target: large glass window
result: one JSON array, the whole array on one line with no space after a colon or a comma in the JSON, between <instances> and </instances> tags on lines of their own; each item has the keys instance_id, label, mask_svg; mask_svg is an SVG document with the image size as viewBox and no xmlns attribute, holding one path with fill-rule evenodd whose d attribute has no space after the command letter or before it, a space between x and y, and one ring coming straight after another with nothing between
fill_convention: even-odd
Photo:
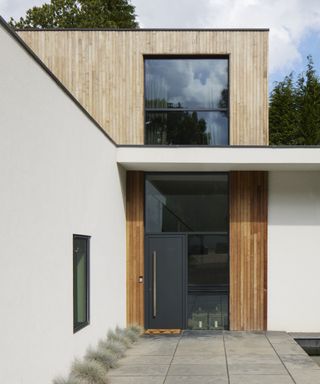
<instances>
[{"instance_id":1,"label":"large glass window","mask_svg":"<svg viewBox=\"0 0 320 384\"><path fill-rule=\"evenodd\" d=\"M227 145L229 141L228 128L228 59L223 57L207 58L169 58L150 58L145 60L145 143L158 145Z\"/></svg>"},{"instance_id":2,"label":"large glass window","mask_svg":"<svg viewBox=\"0 0 320 384\"><path fill-rule=\"evenodd\" d=\"M74 331L81 329L89 323L89 247L90 237L81 235L73 235L73 275L74 317Z\"/></svg>"},{"instance_id":3,"label":"large glass window","mask_svg":"<svg viewBox=\"0 0 320 384\"><path fill-rule=\"evenodd\" d=\"M151 174L146 176L146 233L175 232L222 232L226 233L228 230L228 178L226 174Z\"/></svg>"}]
</instances>

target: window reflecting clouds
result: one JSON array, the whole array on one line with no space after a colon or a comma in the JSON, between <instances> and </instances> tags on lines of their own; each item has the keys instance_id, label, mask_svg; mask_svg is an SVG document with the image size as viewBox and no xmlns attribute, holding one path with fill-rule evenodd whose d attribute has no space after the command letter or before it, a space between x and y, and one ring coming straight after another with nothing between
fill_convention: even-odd
<instances>
[{"instance_id":1,"label":"window reflecting clouds","mask_svg":"<svg viewBox=\"0 0 320 384\"><path fill-rule=\"evenodd\" d=\"M228 59L222 58L198 58L194 59L186 58L167 58L163 59L145 59L145 74L146 144L222 145L228 145Z\"/></svg>"},{"instance_id":2,"label":"window reflecting clouds","mask_svg":"<svg viewBox=\"0 0 320 384\"><path fill-rule=\"evenodd\" d=\"M149 59L145 61L146 84L146 108L177 108L200 109L212 109L227 108L228 92L228 59Z\"/></svg>"}]
</instances>

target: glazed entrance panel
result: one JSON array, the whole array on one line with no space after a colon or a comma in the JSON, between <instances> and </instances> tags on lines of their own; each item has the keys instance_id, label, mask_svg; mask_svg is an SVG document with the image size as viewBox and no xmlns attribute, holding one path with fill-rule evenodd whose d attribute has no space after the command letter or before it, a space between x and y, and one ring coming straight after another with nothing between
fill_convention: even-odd
<instances>
[{"instance_id":1,"label":"glazed entrance panel","mask_svg":"<svg viewBox=\"0 0 320 384\"><path fill-rule=\"evenodd\" d=\"M188 273L187 328L194 329L209 329L213 330L224 329L228 329L229 321L228 305L229 283L229 266L228 243L228 236L224 234L188 234Z\"/></svg>"},{"instance_id":2,"label":"glazed entrance panel","mask_svg":"<svg viewBox=\"0 0 320 384\"><path fill-rule=\"evenodd\" d=\"M146 269L147 288L146 293L146 319L148 327L167 328L169 323L168 316L176 319L171 327L179 327L194 329L228 329L229 323L229 234L228 175L224 173L200 173L168 174L160 173L146 175L146 186L145 191ZM158 276L161 270L164 276L168 276L167 286L163 287L163 297L168 294L167 288L176 294L177 300L182 300L182 303L175 302L174 306L182 315L181 323L177 319L177 314L173 311L170 316L171 297L169 303L161 302L169 308L161 310L166 315L157 319L149 317L155 302L159 303L160 292L158 286L163 281ZM182 253L177 249L173 251L168 250L179 238L183 239ZM155 298L153 287L155 272L152 266L157 268L157 293ZM181 291L176 287L171 286L170 277L181 285Z\"/></svg>"}]
</instances>

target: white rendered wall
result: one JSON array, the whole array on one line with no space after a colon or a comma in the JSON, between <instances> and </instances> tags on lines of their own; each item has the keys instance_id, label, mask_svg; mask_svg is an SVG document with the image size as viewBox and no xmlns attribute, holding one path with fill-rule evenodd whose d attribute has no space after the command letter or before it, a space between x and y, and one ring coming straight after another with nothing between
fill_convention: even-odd
<instances>
[{"instance_id":1,"label":"white rendered wall","mask_svg":"<svg viewBox=\"0 0 320 384\"><path fill-rule=\"evenodd\" d=\"M108 328L125 324L125 234L124 173L116 166L116 149L108 140L4 29L0 28L0 45L1 49L0 74L0 251L0 383L17 384L48 384L56 374L65 374L75 356L81 357L89 344L95 345L98 339L104 336ZM72 238L73 234L91 235L91 320L89 325L73 335L73 263Z\"/></svg>"},{"instance_id":2,"label":"white rendered wall","mask_svg":"<svg viewBox=\"0 0 320 384\"><path fill-rule=\"evenodd\" d=\"M320 285L320 172L270 172L269 177L269 189L268 264L268 329L302 332L320 332L320 307L319 303Z\"/></svg>"}]
</instances>

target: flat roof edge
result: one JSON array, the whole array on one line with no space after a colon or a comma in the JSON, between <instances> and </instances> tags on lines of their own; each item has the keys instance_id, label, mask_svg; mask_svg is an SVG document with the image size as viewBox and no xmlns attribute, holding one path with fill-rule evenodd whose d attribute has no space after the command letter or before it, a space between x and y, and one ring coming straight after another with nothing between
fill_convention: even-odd
<instances>
[{"instance_id":1,"label":"flat roof edge","mask_svg":"<svg viewBox=\"0 0 320 384\"><path fill-rule=\"evenodd\" d=\"M58 32L69 31L82 31L86 32L95 31L118 32L172 32L202 32L200 31L209 32L269 32L270 28L139 28L135 29L123 28L26 28L24 29L15 29L16 32L33 31L33 32L50 31Z\"/></svg>"},{"instance_id":2,"label":"flat roof edge","mask_svg":"<svg viewBox=\"0 0 320 384\"><path fill-rule=\"evenodd\" d=\"M283 149L320 149L320 145L218 145L214 146L206 145L155 145L133 144L117 144L117 147L122 148L141 148L176 149L198 148L205 149L246 149L250 148L255 149L268 149L272 150Z\"/></svg>"}]
</instances>

